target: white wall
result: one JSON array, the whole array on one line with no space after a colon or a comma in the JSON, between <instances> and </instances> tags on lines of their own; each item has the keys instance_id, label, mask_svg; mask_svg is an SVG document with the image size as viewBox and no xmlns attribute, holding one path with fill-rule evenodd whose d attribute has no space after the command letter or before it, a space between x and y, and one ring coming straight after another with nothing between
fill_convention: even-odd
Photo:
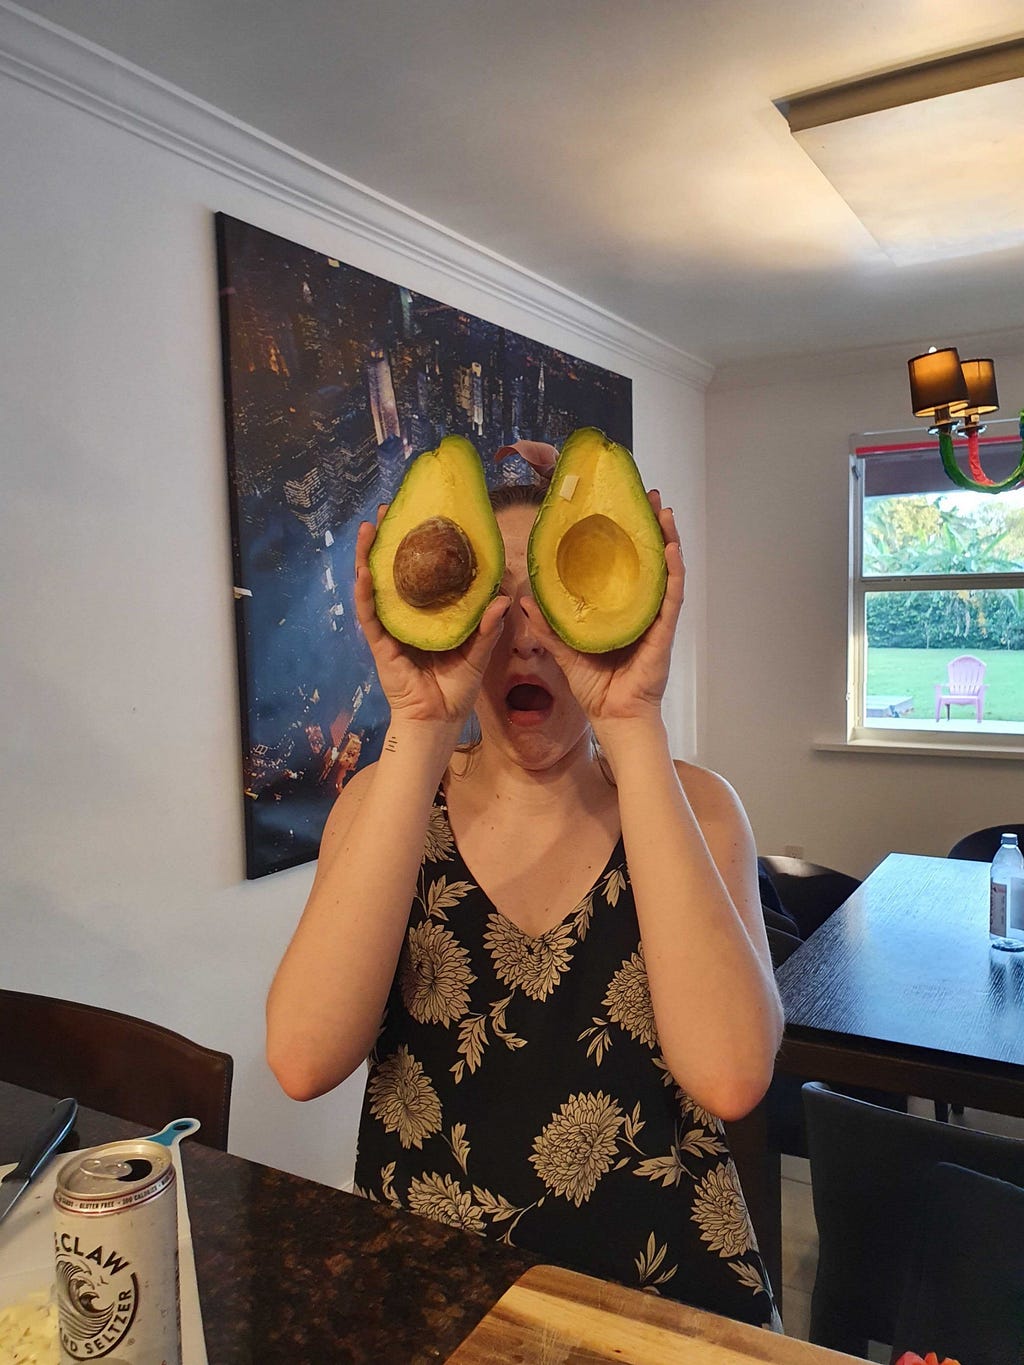
<instances>
[{"instance_id":1,"label":"white wall","mask_svg":"<svg viewBox=\"0 0 1024 1365\"><path fill-rule=\"evenodd\" d=\"M730 776L746 803L760 852L782 853L787 845L803 846L807 858L863 877L887 852L895 850L942 856L959 835L987 825L1024 820L1024 767L1018 760L816 752L814 741L845 739L849 437L857 432L912 429L905 361L932 339L879 355L812 360L717 376L707 395L708 557L708 677L704 761ZM1024 356L1017 337L1014 350L967 351L994 356L1003 406L999 416L1013 417L1024 398ZM960 338L951 317L947 335L933 340L955 344Z\"/></svg>"},{"instance_id":2,"label":"white wall","mask_svg":"<svg viewBox=\"0 0 1024 1365\"><path fill-rule=\"evenodd\" d=\"M361 1079L306 1107L281 1096L263 1061L263 1003L267 984L305 901L312 864L246 884L244 877L237 697L213 225L214 210L226 212L629 375L634 380L635 448L642 470L680 510L691 574L690 602L669 706L676 752L694 753L697 661L703 657L703 368L640 333L303 160L46 28L0 8L0 269L3 281L0 376L4 567L3 855L0 984L102 1004L148 1017L233 1054L236 1062L231 1147L242 1154L336 1184L349 1180Z\"/></svg>"}]
</instances>

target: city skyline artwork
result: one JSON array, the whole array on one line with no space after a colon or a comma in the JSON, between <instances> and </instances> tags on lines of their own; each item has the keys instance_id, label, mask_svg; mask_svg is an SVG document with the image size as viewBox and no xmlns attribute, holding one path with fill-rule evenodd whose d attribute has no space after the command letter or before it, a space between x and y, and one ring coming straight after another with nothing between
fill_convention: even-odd
<instances>
[{"instance_id":1,"label":"city skyline artwork","mask_svg":"<svg viewBox=\"0 0 1024 1365\"><path fill-rule=\"evenodd\" d=\"M352 599L352 563L357 526L393 497L410 461L451 433L465 436L477 446L489 487L534 481L534 471L518 455L494 461L498 449L529 438L560 445L573 429L593 424L624 445L632 446L632 387L629 379L226 215L216 217L242 739L242 774L247 877L255 878L314 859L330 807L350 775L378 757L389 717L371 657L356 621Z\"/></svg>"}]
</instances>

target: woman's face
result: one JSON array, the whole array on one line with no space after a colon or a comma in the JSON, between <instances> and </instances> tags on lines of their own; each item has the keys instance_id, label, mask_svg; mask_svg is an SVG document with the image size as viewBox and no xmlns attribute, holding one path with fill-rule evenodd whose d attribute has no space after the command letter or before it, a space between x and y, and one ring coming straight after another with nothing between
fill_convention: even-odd
<instances>
[{"instance_id":1,"label":"woman's face","mask_svg":"<svg viewBox=\"0 0 1024 1365\"><path fill-rule=\"evenodd\" d=\"M513 600L486 672L476 707L484 742L497 745L520 765L535 771L550 767L589 736L589 727L558 666L533 634L519 601L531 593L527 565L527 544L537 509L529 505L503 510L496 515L505 545L506 570L501 589Z\"/></svg>"}]
</instances>

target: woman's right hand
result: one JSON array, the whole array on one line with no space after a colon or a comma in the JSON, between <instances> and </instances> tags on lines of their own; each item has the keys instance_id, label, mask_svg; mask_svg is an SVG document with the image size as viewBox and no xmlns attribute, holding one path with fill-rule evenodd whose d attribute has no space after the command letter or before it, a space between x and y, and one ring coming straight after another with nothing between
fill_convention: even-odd
<instances>
[{"instance_id":1,"label":"woman's right hand","mask_svg":"<svg viewBox=\"0 0 1024 1365\"><path fill-rule=\"evenodd\" d=\"M367 521L359 525L355 557L355 604L357 617L374 658L381 685L391 708L392 718L462 725L472 711L490 656L502 632L505 615L511 604L509 597L500 594L487 607L479 625L461 646L447 652L424 652L400 643L383 628L376 614L368 556L376 535L376 527ZM378 513L378 524L386 508L382 507Z\"/></svg>"}]
</instances>

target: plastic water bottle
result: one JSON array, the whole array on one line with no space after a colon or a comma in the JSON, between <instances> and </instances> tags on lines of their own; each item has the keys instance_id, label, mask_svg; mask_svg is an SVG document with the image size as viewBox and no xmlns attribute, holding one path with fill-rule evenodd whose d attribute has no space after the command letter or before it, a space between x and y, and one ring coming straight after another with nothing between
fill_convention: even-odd
<instances>
[{"instance_id":1,"label":"plastic water bottle","mask_svg":"<svg viewBox=\"0 0 1024 1365\"><path fill-rule=\"evenodd\" d=\"M1024 951L1024 860L1015 834L1002 833L1000 846L991 864L990 877L990 946L1005 951Z\"/></svg>"}]
</instances>

